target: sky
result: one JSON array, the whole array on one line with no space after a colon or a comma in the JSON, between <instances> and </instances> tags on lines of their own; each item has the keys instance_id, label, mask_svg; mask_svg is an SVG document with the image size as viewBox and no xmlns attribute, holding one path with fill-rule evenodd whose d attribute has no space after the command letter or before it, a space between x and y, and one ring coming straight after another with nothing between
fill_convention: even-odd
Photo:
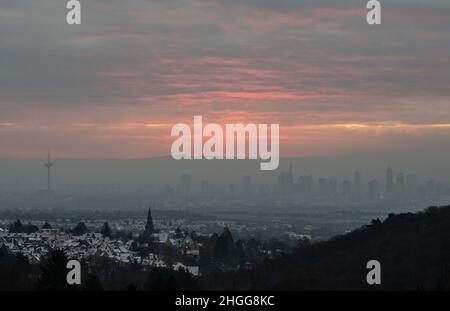
<instances>
[{"instance_id":1,"label":"sky","mask_svg":"<svg viewBox=\"0 0 450 311\"><path fill-rule=\"evenodd\" d=\"M81 25L66 25L65 0L1 0L0 5L0 150L0 158L44 158L48 148L58 158L140 158L169 155L172 141L170 134L173 125L180 122L192 124L194 115L202 115L206 122L227 123L279 123L281 156L323 156L364 153L412 153L449 151L450 136L450 0L400 0L382 1L382 25L371 26L366 23L366 1L358 0L80 0L82 7Z\"/></svg>"}]
</instances>

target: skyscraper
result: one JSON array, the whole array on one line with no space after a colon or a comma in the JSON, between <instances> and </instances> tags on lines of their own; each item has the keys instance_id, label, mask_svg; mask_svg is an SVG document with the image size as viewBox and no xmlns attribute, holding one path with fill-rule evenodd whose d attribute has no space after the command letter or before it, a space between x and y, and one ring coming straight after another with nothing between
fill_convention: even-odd
<instances>
[{"instance_id":1,"label":"skyscraper","mask_svg":"<svg viewBox=\"0 0 450 311\"><path fill-rule=\"evenodd\" d=\"M417 176L414 174L408 174L406 177L406 189L409 194L414 194L416 193L417 185Z\"/></svg>"},{"instance_id":2,"label":"skyscraper","mask_svg":"<svg viewBox=\"0 0 450 311\"><path fill-rule=\"evenodd\" d=\"M192 178L191 175L183 174L182 175L182 181L181 192L185 194L186 194L190 193L191 187L191 182Z\"/></svg>"},{"instance_id":3,"label":"skyscraper","mask_svg":"<svg viewBox=\"0 0 450 311\"><path fill-rule=\"evenodd\" d=\"M304 175L306 176L301 176L299 177L297 182L298 186L298 188L301 194L310 195L313 193L314 185L313 176L311 175Z\"/></svg>"},{"instance_id":4,"label":"skyscraper","mask_svg":"<svg viewBox=\"0 0 450 311\"><path fill-rule=\"evenodd\" d=\"M392 166L388 166L387 170L386 171L386 192L390 193L394 191L395 190L394 187L393 175L393 171L391 167Z\"/></svg>"},{"instance_id":5,"label":"skyscraper","mask_svg":"<svg viewBox=\"0 0 450 311\"><path fill-rule=\"evenodd\" d=\"M202 193L208 193L209 191L209 184L208 180L205 180L205 179L201 181L201 189Z\"/></svg>"},{"instance_id":6,"label":"skyscraper","mask_svg":"<svg viewBox=\"0 0 450 311\"><path fill-rule=\"evenodd\" d=\"M353 184L353 188L352 190L354 198L358 200L361 198L362 188L362 186L361 175L359 171L357 171L354 173Z\"/></svg>"},{"instance_id":7,"label":"skyscraper","mask_svg":"<svg viewBox=\"0 0 450 311\"><path fill-rule=\"evenodd\" d=\"M338 182L336 178L334 177L330 177L328 181L328 189L329 195L336 196L338 193Z\"/></svg>"},{"instance_id":8,"label":"skyscraper","mask_svg":"<svg viewBox=\"0 0 450 311\"><path fill-rule=\"evenodd\" d=\"M242 191L246 194L248 195L252 193L253 189L252 190L251 180L251 176L243 176L242 179Z\"/></svg>"},{"instance_id":9,"label":"skyscraper","mask_svg":"<svg viewBox=\"0 0 450 311\"><path fill-rule=\"evenodd\" d=\"M351 193L351 182L347 180L346 180L342 182L342 195L345 197L350 197Z\"/></svg>"},{"instance_id":10,"label":"skyscraper","mask_svg":"<svg viewBox=\"0 0 450 311\"><path fill-rule=\"evenodd\" d=\"M396 191L399 193L404 193L405 189L405 178L404 173L398 173L396 177Z\"/></svg>"},{"instance_id":11,"label":"skyscraper","mask_svg":"<svg viewBox=\"0 0 450 311\"><path fill-rule=\"evenodd\" d=\"M318 181L318 191L319 195L323 197L328 195L329 193L329 184L327 179L325 178L319 178Z\"/></svg>"},{"instance_id":12,"label":"skyscraper","mask_svg":"<svg viewBox=\"0 0 450 311\"><path fill-rule=\"evenodd\" d=\"M277 191L275 191L279 194L286 194L291 193L294 189L293 165L291 163L289 166L289 171L282 171L278 176L278 180Z\"/></svg>"},{"instance_id":13,"label":"skyscraper","mask_svg":"<svg viewBox=\"0 0 450 311\"><path fill-rule=\"evenodd\" d=\"M377 180L373 180L369 182L368 187L368 199L371 201L375 201L381 198L381 188L380 184Z\"/></svg>"}]
</instances>

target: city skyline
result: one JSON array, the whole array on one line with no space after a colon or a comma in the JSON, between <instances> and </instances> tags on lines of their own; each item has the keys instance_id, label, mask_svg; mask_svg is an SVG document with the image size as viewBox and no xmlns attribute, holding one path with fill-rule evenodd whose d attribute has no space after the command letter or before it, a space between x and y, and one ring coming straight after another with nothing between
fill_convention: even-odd
<instances>
[{"instance_id":1,"label":"city skyline","mask_svg":"<svg viewBox=\"0 0 450 311\"><path fill-rule=\"evenodd\" d=\"M193 173L183 172L179 174L180 179L178 183L163 183L156 184L159 189L159 194L166 195L197 196L205 195L210 196L227 193L232 200L236 196L250 198L256 196L294 197L310 200L326 200L339 198L347 202L373 202L381 200L403 200L407 199L411 202L417 200L432 199L441 199L446 200L450 195L450 182L427 176L421 176L413 172L397 170L390 165L386 166L384 177L380 179L380 175L374 176L363 174L358 169L354 170L352 178L346 177L302 172L301 168L294 171L294 166L291 161L284 169L278 170L272 174L272 180L268 179L263 182L253 175L240 175L241 181L235 180L228 183L218 183L217 180L206 177L197 176ZM54 164L48 150L47 159L44 165L47 169L47 191L51 192L51 169ZM155 191L154 185L140 184L150 192ZM86 175L86 181L90 178Z\"/></svg>"}]
</instances>

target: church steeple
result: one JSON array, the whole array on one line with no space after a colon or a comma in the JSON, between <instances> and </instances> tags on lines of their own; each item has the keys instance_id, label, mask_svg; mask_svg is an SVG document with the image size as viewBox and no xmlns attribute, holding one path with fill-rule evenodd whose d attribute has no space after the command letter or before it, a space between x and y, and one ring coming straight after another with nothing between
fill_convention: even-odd
<instances>
[{"instance_id":1,"label":"church steeple","mask_svg":"<svg viewBox=\"0 0 450 311\"><path fill-rule=\"evenodd\" d=\"M152 216L151 211L151 206L149 206L147 219L147 223L146 223L144 235L148 237L152 234L154 233L154 228Z\"/></svg>"}]
</instances>

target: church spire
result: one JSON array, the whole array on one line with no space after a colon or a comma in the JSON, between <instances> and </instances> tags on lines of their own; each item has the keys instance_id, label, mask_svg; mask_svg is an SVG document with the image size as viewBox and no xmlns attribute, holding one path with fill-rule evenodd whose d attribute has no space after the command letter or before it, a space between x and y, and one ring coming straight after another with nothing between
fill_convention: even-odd
<instances>
[{"instance_id":1,"label":"church spire","mask_svg":"<svg viewBox=\"0 0 450 311\"><path fill-rule=\"evenodd\" d=\"M148 211L147 222L145 227L145 231L144 235L146 236L149 236L154 233L154 228L152 216L151 211L151 207L150 205Z\"/></svg>"}]
</instances>

